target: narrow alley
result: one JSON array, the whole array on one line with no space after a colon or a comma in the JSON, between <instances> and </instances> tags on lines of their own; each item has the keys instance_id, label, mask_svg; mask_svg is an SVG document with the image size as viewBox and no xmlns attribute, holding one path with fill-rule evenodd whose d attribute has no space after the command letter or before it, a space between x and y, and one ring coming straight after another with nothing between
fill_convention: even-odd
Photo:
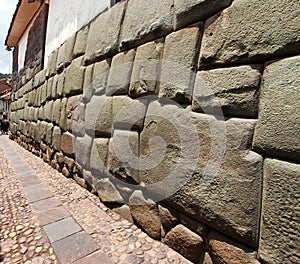
<instances>
[{"instance_id":1,"label":"narrow alley","mask_svg":"<svg viewBox=\"0 0 300 264\"><path fill-rule=\"evenodd\" d=\"M1 261L5 263L34 263L38 264L63 263L89 264L124 263L191 263L162 243L152 239L134 225L108 209L100 202L99 198L81 187L71 179L66 178L40 159L22 148L16 143L8 139L8 136L0 135L0 187L1 191L0 202L1 217L0 221Z\"/></svg>"}]
</instances>

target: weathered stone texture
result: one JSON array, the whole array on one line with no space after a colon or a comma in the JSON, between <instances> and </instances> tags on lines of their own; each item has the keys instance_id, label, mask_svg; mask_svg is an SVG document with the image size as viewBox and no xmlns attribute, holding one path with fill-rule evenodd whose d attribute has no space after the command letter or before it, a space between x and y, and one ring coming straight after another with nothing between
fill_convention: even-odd
<instances>
[{"instance_id":1,"label":"weathered stone texture","mask_svg":"<svg viewBox=\"0 0 300 264\"><path fill-rule=\"evenodd\" d=\"M111 136L112 130L112 114L111 116L112 108L112 98L103 96L93 96L91 100L86 106L85 122L86 132L89 133L92 137L99 136Z\"/></svg>"},{"instance_id":2,"label":"weathered stone texture","mask_svg":"<svg viewBox=\"0 0 300 264\"><path fill-rule=\"evenodd\" d=\"M95 179L94 181L94 185L100 199L105 202L116 202L121 203L123 202L123 198L118 191L115 186L110 180L109 178L106 178L102 179Z\"/></svg>"},{"instance_id":3,"label":"weathered stone texture","mask_svg":"<svg viewBox=\"0 0 300 264\"><path fill-rule=\"evenodd\" d=\"M59 123L61 116L61 99L58 99L54 101L53 105L52 118L51 120L57 125L59 125Z\"/></svg>"},{"instance_id":4,"label":"weathered stone texture","mask_svg":"<svg viewBox=\"0 0 300 264\"><path fill-rule=\"evenodd\" d=\"M135 55L135 50L131 50L127 52L120 53L113 57L111 66L107 82L106 95L110 96L113 95L127 95L128 93L130 82L133 64L134 59Z\"/></svg>"},{"instance_id":5,"label":"weathered stone texture","mask_svg":"<svg viewBox=\"0 0 300 264\"><path fill-rule=\"evenodd\" d=\"M72 115L72 121L71 119L72 125L72 133L77 136L83 137L85 133L85 111L86 105L83 103L79 101L77 106Z\"/></svg>"},{"instance_id":6,"label":"weathered stone texture","mask_svg":"<svg viewBox=\"0 0 300 264\"><path fill-rule=\"evenodd\" d=\"M256 247L258 240L262 171L262 157L250 149L254 129L256 122L255 120L236 119L232 118L225 122L217 119L212 116L200 114L192 114L197 128L199 132L199 158L198 163L189 182L168 200L174 206L188 215L250 246Z\"/></svg>"},{"instance_id":7,"label":"weathered stone texture","mask_svg":"<svg viewBox=\"0 0 300 264\"><path fill-rule=\"evenodd\" d=\"M91 147L92 143L92 138L86 134L82 137L76 137L75 150L75 154L76 162L83 168L89 168L90 160Z\"/></svg>"},{"instance_id":8,"label":"weathered stone texture","mask_svg":"<svg viewBox=\"0 0 300 264\"><path fill-rule=\"evenodd\" d=\"M63 98L64 93L65 77L65 72L61 73L59 76L58 74L57 81L56 96L57 97L61 98L62 96Z\"/></svg>"},{"instance_id":9,"label":"weathered stone texture","mask_svg":"<svg viewBox=\"0 0 300 264\"><path fill-rule=\"evenodd\" d=\"M267 154L280 157L294 159L292 160L300 161L300 90L300 57L298 56L278 61L267 66L264 74L263 85L261 89L259 109L260 110L258 123L255 130L254 139L254 148Z\"/></svg>"},{"instance_id":10,"label":"weathered stone texture","mask_svg":"<svg viewBox=\"0 0 300 264\"><path fill-rule=\"evenodd\" d=\"M299 0L290 0L286 1L276 0L262 2L258 0L251 1L235 0L230 7L226 9L219 15L210 19L206 23L201 49L200 62L200 67L213 66L226 64L247 63L257 60L264 60L284 55L298 54L300 47L300 36L298 33L300 30L300 17L298 13L300 6Z\"/></svg>"},{"instance_id":11,"label":"weathered stone texture","mask_svg":"<svg viewBox=\"0 0 300 264\"><path fill-rule=\"evenodd\" d=\"M66 42L65 42L59 47L58 52L56 64L56 71L58 72L62 72L64 68L64 55L66 51Z\"/></svg>"},{"instance_id":12,"label":"weathered stone texture","mask_svg":"<svg viewBox=\"0 0 300 264\"><path fill-rule=\"evenodd\" d=\"M76 112L80 103L80 100L81 96L79 95L75 96L73 96L67 99L67 101L65 109L65 114L63 115L61 115L61 128L66 131L72 132L73 126L73 120L76 114ZM62 102L62 106L64 103L65 102ZM65 120L62 120L63 119Z\"/></svg>"},{"instance_id":13,"label":"weathered stone texture","mask_svg":"<svg viewBox=\"0 0 300 264\"><path fill-rule=\"evenodd\" d=\"M46 76L49 77L55 74L56 72L56 64L58 53L58 49L57 49L53 51L49 57L48 61L48 65L46 73Z\"/></svg>"},{"instance_id":14,"label":"weathered stone texture","mask_svg":"<svg viewBox=\"0 0 300 264\"><path fill-rule=\"evenodd\" d=\"M114 130L114 134L109 143L108 168L109 172L122 181L132 184L139 183L138 174L139 176L138 169L139 159L138 155L139 151L139 136L137 132L131 131L118 130Z\"/></svg>"},{"instance_id":15,"label":"weathered stone texture","mask_svg":"<svg viewBox=\"0 0 300 264\"><path fill-rule=\"evenodd\" d=\"M155 0L144 1L136 0L129 0L123 23L121 35L120 39L121 47L124 50L132 47L163 36L167 34L172 31L173 27L173 0L165 0L167 1Z\"/></svg>"},{"instance_id":16,"label":"weathered stone texture","mask_svg":"<svg viewBox=\"0 0 300 264\"><path fill-rule=\"evenodd\" d=\"M153 95L158 93L157 83L159 79L159 74L162 54L164 45L162 40L157 40L159 41L154 41L143 45L137 48L137 50L134 62L131 78L129 93L130 97L138 97L148 95Z\"/></svg>"},{"instance_id":17,"label":"weathered stone texture","mask_svg":"<svg viewBox=\"0 0 300 264\"><path fill-rule=\"evenodd\" d=\"M61 113L59 123L60 128L65 131L67 130L67 119L66 112L68 99L67 98L63 98L62 100L61 98Z\"/></svg>"},{"instance_id":18,"label":"weathered stone texture","mask_svg":"<svg viewBox=\"0 0 300 264\"><path fill-rule=\"evenodd\" d=\"M48 101L45 105L44 110L44 114L45 120L50 122L52 121L53 105L53 101Z\"/></svg>"},{"instance_id":19,"label":"weathered stone texture","mask_svg":"<svg viewBox=\"0 0 300 264\"><path fill-rule=\"evenodd\" d=\"M52 123L48 123L47 127L47 131L45 139L45 142L49 145L53 144L52 143L53 128L53 124Z\"/></svg>"},{"instance_id":20,"label":"weathered stone texture","mask_svg":"<svg viewBox=\"0 0 300 264\"><path fill-rule=\"evenodd\" d=\"M73 52L73 57L77 57L84 54L85 52L87 41L88 34L89 30L89 26L85 26L85 27L81 29L81 30L77 32L76 39Z\"/></svg>"},{"instance_id":21,"label":"weathered stone texture","mask_svg":"<svg viewBox=\"0 0 300 264\"><path fill-rule=\"evenodd\" d=\"M93 64L86 67L84 81L83 86L83 90L82 101L86 103L87 103L91 100L92 96L92 82L93 78L94 64Z\"/></svg>"},{"instance_id":22,"label":"weathered stone texture","mask_svg":"<svg viewBox=\"0 0 300 264\"><path fill-rule=\"evenodd\" d=\"M147 102L142 100L132 100L131 98L124 96L116 96L112 98L112 120L114 129L133 130L131 129L142 130L143 128L145 115L146 113L146 106Z\"/></svg>"},{"instance_id":23,"label":"weathered stone texture","mask_svg":"<svg viewBox=\"0 0 300 264\"><path fill-rule=\"evenodd\" d=\"M163 241L165 243L172 248L188 259L194 263L198 262L202 253L204 249L204 242L202 238L198 235L194 233L184 226L180 224L173 228L167 234Z\"/></svg>"},{"instance_id":24,"label":"weathered stone texture","mask_svg":"<svg viewBox=\"0 0 300 264\"><path fill-rule=\"evenodd\" d=\"M95 63L94 68L93 77L92 88L93 94L97 95L101 95L105 94L109 72L111 60L105 60L100 62Z\"/></svg>"},{"instance_id":25,"label":"weathered stone texture","mask_svg":"<svg viewBox=\"0 0 300 264\"><path fill-rule=\"evenodd\" d=\"M93 142L91 151L90 160L90 168L93 173L93 175L97 176L98 174L100 175L104 173L106 168L107 162L108 149L109 139L105 138L95 138Z\"/></svg>"},{"instance_id":26,"label":"weathered stone texture","mask_svg":"<svg viewBox=\"0 0 300 264\"><path fill-rule=\"evenodd\" d=\"M180 214L180 222L184 225L188 227L189 227L189 229L198 234L202 237L206 237L206 236L208 232L208 227L203 224L188 217L182 214Z\"/></svg>"},{"instance_id":27,"label":"weathered stone texture","mask_svg":"<svg viewBox=\"0 0 300 264\"><path fill-rule=\"evenodd\" d=\"M165 45L161 70L159 94L160 97L167 97L179 102L190 102L192 97L192 91L196 74L195 71L197 62L200 38L200 31L199 26L194 26L190 28L186 28L176 32L172 33L166 37Z\"/></svg>"},{"instance_id":28,"label":"weathered stone texture","mask_svg":"<svg viewBox=\"0 0 300 264\"><path fill-rule=\"evenodd\" d=\"M300 263L300 239L300 229L299 225L300 219L300 212L299 208L300 200L299 187L300 169L300 165L273 159L266 159L264 166L264 181L262 217L261 233L259 247L259 255L263 263L273 264L286 263Z\"/></svg>"},{"instance_id":29,"label":"weathered stone texture","mask_svg":"<svg viewBox=\"0 0 300 264\"><path fill-rule=\"evenodd\" d=\"M165 229L169 230L176 225L179 224L179 213L174 210L166 206L159 205L158 207L159 209L159 213L162 224Z\"/></svg>"},{"instance_id":30,"label":"weathered stone texture","mask_svg":"<svg viewBox=\"0 0 300 264\"><path fill-rule=\"evenodd\" d=\"M119 34L125 6L126 2L125 1L115 5L107 11L99 15L96 20L91 23L89 32L87 40L86 52L85 57L85 62L88 63L95 60L97 58L102 58L106 56L110 55L116 52L118 48L118 38Z\"/></svg>"},{"instance_id":31,"label":"weathered stone texture","mask_svg":"<svg viewBox=\"0 0 300 264\"><path fill-rule=\"evenodd\" d=\"M140 181L145 183L153 200L159 201L168 197L186 183L189 178L192 174L198 159L198 134L196 130L193 126L192 120L190 116L190 112L176 105L169 102L154 101L149 104L144 123L144 128L140 135L140 171L139 175Z\"/></svg>"},{"instance_id":32,"label":"weathered stone texture","mask_svg":"<svg viewBox=\"0 0 300 264\"><path fill-rule=\"evenodd\" d=\"M112 211L117 213L123 217L125 219L132 223L134 222L130 212L130 210L129 206L125 205L122 206L117 208L112 209Z\"/></svg>"},{"instance_id":33,"label":"weathered stone texture","mask_svg":"<svg viewBox=\"0 0 300 264\"><path fill-rule=\"evenodd\" d=\"M161 222L160 220L158 208L156 204L152 201L144 198L142 191L135 191L132 195L129 200L129 205L132 216L134 219L145 231L150 236L155 239L160 239L161 233Z\"/></svg>"},{"instance_id":34,"label":"weathered stone texture","mask_svg":"<svg viewBox=\"0 0 300 264\"><path fill-rule=\"evenodd\" d=\"M75 151L75 138L71 133L67 132L61 135L61 148L62 152L66 154L67 155L74 155Z\"/></svg>"},{"instance_id":35,"label":"weathered stone texture","mask_svg":"<svg viewBox=\"0 0 300 264\"><path fill-rule=\"evenodd\" d=\"M74 57L73 55L73 51L76 39L76 33L75 33L70 37L68 38L66 42L66 46L64 54L64 58L63 63L64 63L64 67L66 67L71 64L72 61Z\"/></svg>"},{"instance_id":36,"label":"weathered stone texture","mask_svg":"<svg viewBox=\"0 0 300 264\"><path fill-rule=\"evenodd\" d=\"M80 57L72 61L71 65L67 68L66 73L66 75L64 83L64 88L63 92L64 96L70 96L82 93L83 91L84 70L82 66L82 57Z\"/></svg>"},{"instance_id":37,"label":"weathered stone texture","mask_svg":"<svg viewBox=\"0 0 300 264\"><path fill-rule=\"evenodd\" d=\"M259 264L259 262L255 259L253 250L247 249L241 245L237 245L237 243L218 233L212 231L209 235L208 247L211 258L213 261L213 263L219 263L242 264Z\"/></svg>"},{"instance_id":38,"label":"weathered stone texture","mask_svg":"<svg viewBox=\"0 0 300 264\"><path fill-rule=\"evenodd\" d=\"M53 129L52 140L52 146L54 150L60 151L61 143L61 131L59 127L55 126Z\"/></svg>"},{"instance_id":39,"label":"weathered stone texture","mask_svg":"<svg viewBox=\"0 0 300 264\"><path fill-rule=\"evenodd\" d=\"M184 0L186 1L178 0L174 0L175 16L175 29L194 23L205 20L207 18L223 9L231 4L232 0Z\"/></svg>"},{"instance_id":40,"label":"weathered stone texture","mask_svg":"<svg viewBox=\"0 0 300 264\"><path fill-rule=\"evenodd\" d=\"M258 112L258 99L260 79L261 76L258 70L249 66L241 66L239 67L225 68L206 71L201 71L197 73L194 90L193 103L193 110L207 113L214 112L216 108L221 109L225 115L234 116L256 117Z\"/></svg>"}]
</instances>

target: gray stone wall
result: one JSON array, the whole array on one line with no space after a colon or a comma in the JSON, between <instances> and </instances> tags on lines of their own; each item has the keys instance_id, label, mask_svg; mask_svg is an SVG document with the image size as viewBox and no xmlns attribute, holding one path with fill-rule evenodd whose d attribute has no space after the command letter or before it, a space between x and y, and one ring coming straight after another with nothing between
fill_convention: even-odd
<instances>
[{"instance_id":1,"label":"gray stone wall","mask_svg":"<svg viewBox=\"0 0 300 264\"><path fill-rule=\"evenodd\" d=\"M245 1L241 0L199 1L160 0L142 1L129 0L118 3L81 29L52 53L47 67L32 78L30 74L24 75L21 88L12 95L11 137L55 168L95 194L112 209L128 220L133 221L152 237L161 240L195 263L215 264L224 263L300 263L299 241L300 231L299 197L300 157L300 17L297 13L300 8L299 0Z\"/></svg>"}]
</instances>

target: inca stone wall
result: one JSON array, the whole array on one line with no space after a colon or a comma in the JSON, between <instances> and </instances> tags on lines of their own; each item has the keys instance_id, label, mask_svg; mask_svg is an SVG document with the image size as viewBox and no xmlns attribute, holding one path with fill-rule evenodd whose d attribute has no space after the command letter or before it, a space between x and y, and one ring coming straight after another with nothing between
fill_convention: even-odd
<instances>
[{"instance_id":1,"label":"inca stone wall","mask_svg":"<svg viewBox=\"0 0 300 264\"><path fill-rule=\"evenodd\" d=\"M34 76L24 75L20 88L13 94L11 137L55 168L96 194L112 209L139 226L153 238L161 240L195 263L215 264L224 263L300 263L300 212L299 208L300 146L300 2L296 0L273 0L267 1L221 0L205 1L156 0L146 1L130 0L121 2L101 14L69 39L53 52L45 69Z\"/></svg>"}]
</instances>

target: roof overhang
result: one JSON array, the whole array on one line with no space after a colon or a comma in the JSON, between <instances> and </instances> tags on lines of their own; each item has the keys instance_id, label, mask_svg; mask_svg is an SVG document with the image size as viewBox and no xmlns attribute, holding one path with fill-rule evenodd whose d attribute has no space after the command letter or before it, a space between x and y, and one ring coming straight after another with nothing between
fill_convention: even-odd
<instances>
[{"instance_id":1,"label":"roof overhang","mask_svg":"<svg viewBox=\"0 0 300 264\"><path fill-rule=\"evenodd\" d=\"M41 5L43 1L44 0L19 0L17 7L15 12L5 41L5 45L9 47L16 47L21 37L34 16L37 11Z\"/></svg>"}]
</instances>

